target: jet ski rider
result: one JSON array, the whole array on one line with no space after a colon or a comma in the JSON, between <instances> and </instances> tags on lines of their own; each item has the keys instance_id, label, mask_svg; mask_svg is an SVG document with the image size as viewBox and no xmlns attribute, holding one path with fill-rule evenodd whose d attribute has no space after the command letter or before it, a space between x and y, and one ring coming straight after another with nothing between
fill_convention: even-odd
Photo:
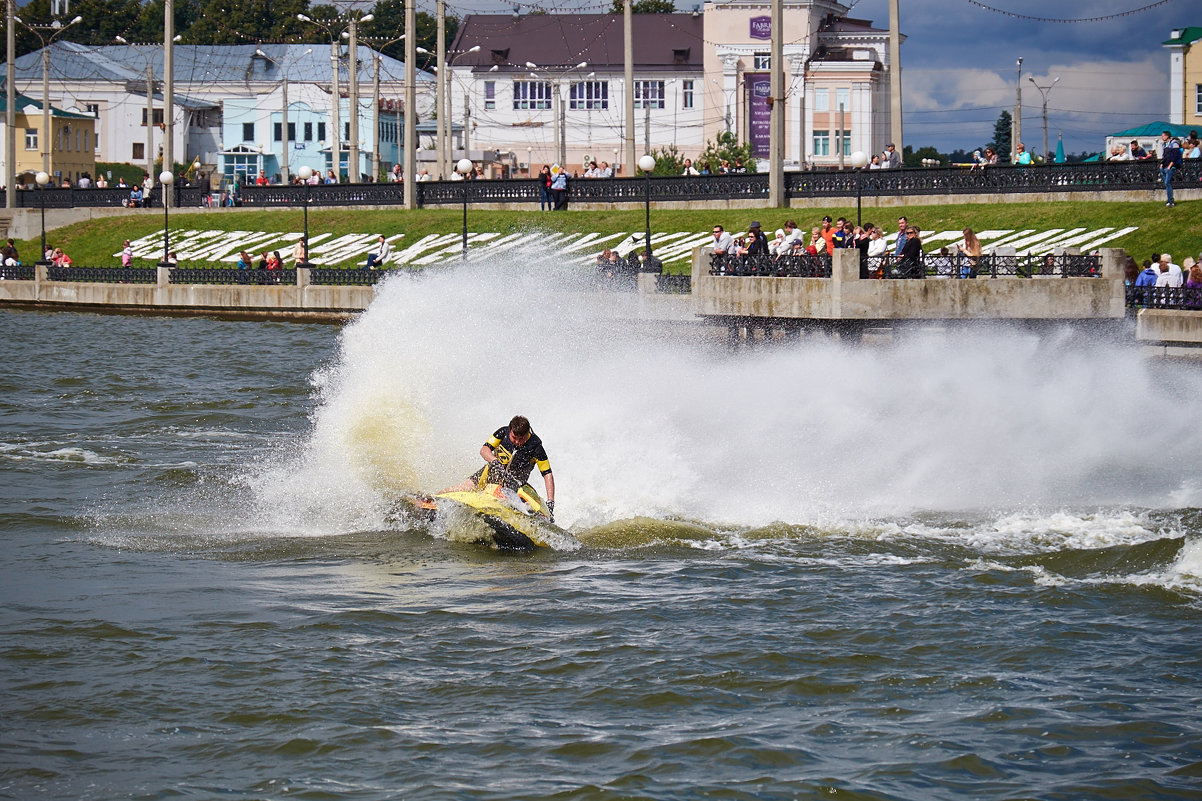
<instances>
[{"instance_id":1,"label":"jet ski rider","mask_svg":"<svg viewBox=\"0 0 1202 801\"><path fill-rule=\"evenodd\" d=\"M497 430L480 449L480 454L487 464L471 476L472 489L480 489L489 483L495 483L512 490L524 489L537 497L537 492L527 483L533 468L537 466L543 478L546 491L546 508L553 521L554 513L555 484L549 461L540 437L532 431L528 419L520 414L512 418L508 425Z\"/></svg>"}]
</instances>

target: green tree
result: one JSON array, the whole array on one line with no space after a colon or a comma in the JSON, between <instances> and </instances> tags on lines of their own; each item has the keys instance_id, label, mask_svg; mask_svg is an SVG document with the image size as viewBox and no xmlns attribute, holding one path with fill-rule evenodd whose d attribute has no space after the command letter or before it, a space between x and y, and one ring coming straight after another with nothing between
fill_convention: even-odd
<instances>
[{"instance_id":1,"label":"green tree","mask_svg":"<svg viewBox=\"0 0 1202 801\"><path fill-rule=\"evenodd\" d=\"M995 123L993 139L987 146L993 148L1001 160L1005 161L1009 159L1009 155L1012 150L1012 117L1009 111L1003 110Z\"/></svg>"},{"instance_id":2,"label":"green tree","mask_svg":"<svg viewBox=\"0 0 1202 801\"><path fill-rule=\"evenodd\" d=\"M946 158L935 148L931 146L925 146L920 148L915 152L911 146L905 146L903 150L903 164L907 167L921 167L924 159L934 160L941 164L946 163Z\"/></svg>"},{"instance_id":3,"label":"green tree","mask_svg":"<svg viewBox=\"0 0 1202 801\"><path fill-rule=\"evenodd\" d=\"M731 132L719 132L714 140L707 142L704 149L697 159L699 170L701 164L708 164L711 172L716 173L719 166L724 159L733 165L736 159L741 159L749 172L756 172L755 160L752 154L752 147L750 143L744 142L740 144L736 135Z\"/></svg>"},{"instance_id":4,"label":"green tree","mask_svg":"<svg viewBox=\"0 0 1202 801\"><path fill-rule=\"evenodd\" d=\"M676 11L673 0L636 0L632 4L632 13L673 13ZM624 4L623 0L614 0L609 13L618 14L624 14Z\"/></svg>"},{"instance_id":5,"label":"green tree","mask_svg":"<svg viewBox=\"0 0 1202 801\"><path fill-rule=\"evenodd\" d=\"M684 156L679 151L675 144L670 144L649 152L656 161L656 165L651 174L656 175L680 175L684 168Z\"/></svg>"}]
</instances>

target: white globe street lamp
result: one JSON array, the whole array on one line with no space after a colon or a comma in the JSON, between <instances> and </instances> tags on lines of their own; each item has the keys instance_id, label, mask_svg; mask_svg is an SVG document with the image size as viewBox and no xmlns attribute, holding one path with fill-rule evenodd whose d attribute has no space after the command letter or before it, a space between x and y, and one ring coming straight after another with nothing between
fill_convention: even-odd
<instances>
[{"instance_id":1,"label":"white globe street lamp","mask_svg":"<svg viewBox=\"0 0 1202 801\"><path fill-rule=\"evenodd\" d=\"M41 262L45 260L46 246L45 212L45 196L44 191L40 192L41 202L41 254L38 261ZM46 185L50 182L50 177L48 173L44 171L40 171L35 175L35 180L40 190L45 190Z\"/></svg>"},{"instance_id":2,"label":"white globe street lamp","mask_svg":"<svg viewBox=\"0 0 1202 801\"><path fill-rule=\"evenodd\" d=\"M862 151L858 150L851 154L850 160L852 165L856 170L857 217L857 226L862 225L862 176L861 171L867 164L869 160L867 154Z\"/></svg>"},{"instance_id":3,"label":"white globe street lamp","mask_svg":"<svg viewBox=\"0 0 1202 801\"><path fill-rule=\"evenodd\" d=\"M308 267L309 241L308 218L308 208L310 204L311 196L311 187L310 180L314 174L314 170L308 165L304 165L298 169L297 173L305 188L305 194L303 206L304 227L303 228L303 253L302 262L304 266Z\"/></svg>"}]
</instances>

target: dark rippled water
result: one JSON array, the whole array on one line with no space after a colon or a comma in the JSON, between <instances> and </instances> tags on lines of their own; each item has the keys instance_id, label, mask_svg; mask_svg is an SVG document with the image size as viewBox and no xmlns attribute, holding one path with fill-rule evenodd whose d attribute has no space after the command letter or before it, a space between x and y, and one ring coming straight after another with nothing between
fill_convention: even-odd
<instances>
[{"instance_id":1,"label":"dark rippled water","mask_svg":"<svg viewBox=\"0 0 1202 801\"><path fill-rule=\"evenodd\" d=\"M690 798L1011 799L1198 798L1202 793L1199 624L1202 595L1197 434L1187 420L1132 433L1130 416L1157 403L1197 407L1198 367L1147 362L1123 345L1033 342L1000 334L969 341L924 340L853 352L822 341L732 356L659 338L597 340L592 300L540 320L559 343L538 343L547 373L530 385L480 375L492 358L458 337L476 306L463 282L398 284L353 328L0 311L6 359L0 378L0 797L81 799ZM470 470L479 441L524 399L556 465L564 537L555 550L515 556L396 520L388 498ZM1030 402L1006 417L1014 394ZM426 318L433 297L449 308Z\"/></svg>"}]
</instances>

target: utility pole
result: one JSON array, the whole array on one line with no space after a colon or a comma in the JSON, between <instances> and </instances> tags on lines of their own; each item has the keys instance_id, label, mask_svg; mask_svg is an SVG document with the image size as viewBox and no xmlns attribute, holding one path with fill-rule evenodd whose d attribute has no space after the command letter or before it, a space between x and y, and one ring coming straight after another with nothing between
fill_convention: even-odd
<instances>
[{"instance_id":1,"label":"utility pole","mask_svg":"<svg viewBox=\"0 0 1202 801\"><path fill-rule=\"evenodd\" d=\"M15 15L15 0L6 0L6 110L5 114L6 126L4 147L5 151L5 173L3 179L6 190L6 208L10 210L16 208L16 132L16 110L15 67L16 52L14 19Z\"/></svg>"},{"instance_id":2,"label":"utility pole","mask_svg":"<svg viewBox=\"0 0 1202 801\"><path fill-rule=\"evenodd\" d=\"M1022 136L1021 129L1021 113L1022 105L1021 96L1022 92L1021 75L1021 70L1023 59L1020 55L1017 60L1016 99L1015 111L1012 123L1011 163L1015 163L1017 159L1017 146L1021 140Z\"/></svg>"},{"instance_id":3,"label":"utility pole","mask_svg":"<svg viewBox=\"0 0 1202 801\"><path fill-rule=\"evenodd\" d=\"M163 68L164 90L163 112L164 120L164 132L162 170L174 173L173 128L174 88L173 82L174 70L174 0L164 0L164 63ZM166 207L169 201L167 193L170 186L163 186L163 202Z\"/></svg>"},{"instance_id":4,"label":"utility pole","mask_svg":"<svg viewBox=\"0 0 1202 801\"><path fill-rule=\"evenodd\" d=\"M902 71L900 53L900 35L899 0L890 0L889 12L890 16L890 32L889 36L890 66L891 124L891 139L899 154L904 153L903 134L902 101Z\"/></svg>"},{"instance_id":5,"label":"utility pole","mask_svg":"<svg viewBox=\"0 0 1202 801\"><path fill-rule=\"evenodd\" d=\"M147 162L146 171L151 177L153 183L155 179L153 166L154 156L153 143L154 139L153 134L154 127L153 118L153 66L148 57L146 82L147 88L147 109L146 132L146 156Z\"/></svg>"},{"instance_id":6,"label":"utility pole","mask_svg":"<svg viewBox=\"0 0 1202 801\"><path fill-rule=\"evenodd\" d=\"M449 157L447 143L448 137L447 80L445 32L445 0L436 0L437 30L436 54L437 62L436 91L436 145L438 164L436 174L441 180L448 169Z\"/></svg>"},{"instance_id":7,"label":"utility pole","mask_svg":"<svg viewBox=\"0 0 1202 801\"><path fill-rule=\"evenodd\" d=\"M627 177L634 177L637 160L635 152L634 91L633 62L633 21L632 0L624 0L623 5L624 35L624 98L625 104L625 168ZM648 144L646 152L651 151Z\"/></svg>"},{"instance_id":8,"label":"utility pole","mask_svg":"<svg viewBox=\"0 0 1202 801\"><path fill-rule=\"evenodd\" d=\"M357 184L361 177L359 138L359 109L357 55L357 31L358 19L352 14L349 19L348 40L349 122L348 182ZM372 15L368 15L363 19L370 19Z\"/></svg>"},{"instance_id":9,"label":"utility pole","mask_svg":"<svg viewBox=\"0 0 1202 801\"><path fill-rule=\"evenodd\" d=\"M340 90L339 82L340 74L340 53L341 49L337 36L331 35L331 59L332 67L331 90L331 113L330 150L332 158L332 166L335 176L340 176L341 149Z\"/></svg>"},{"instance_id":10,"label":"utility pole","mask_svg":"<svg viewBox=\"0 0 1202 801\"><path fill-rule=\"evenodd\" d=\"M373 135L372 173L374 180L380 180L380 70L382 53L374 54L373 89L372 93L374 114L376 120Z\"/></svg>"},{"instance_id":11,"label":"utility pole","mask_svg":"<svg viewBox=\"0 0 1202 801\"><path fill-rule=\"evenodd\" d=\"M417 177L416 163L417 157L416 110L416 18L415 3L409 2L405 4L405 91L404 130L402 142L404 158L403 177L404 208L413 210L417 205L416 181Z\"/></svg>"},{"instance_id":12,"label":"utility pole","mask_svg":"<svg viewBox=\"0 0 1202 801\"><path fill-rule=\"evenodd\" d=\"M785 205L783 163L784 143L784 115L787 105L785 98L783 75L783 0L773 0L771 8L770 94L771 100L769 107L770 118L769 147L769 203L772 208L780 208Z\"/></svg>"},{"instance_id":13,"label":"utility pole","mask_svg":"<svg viewBox=\"0 0 1202 801\"><path fill-rule=\"evenodd\" d=\"M1041 86L1032 77L1029 77L1030 82L1041 92L1042 98L1043 145L1042 155L1045 164L1049 163L1048 154L1048 117L1047 112L1048 100L1051 90L1060 79L1058 75L1047 87Z\"/></svg>"}]
</instances>

